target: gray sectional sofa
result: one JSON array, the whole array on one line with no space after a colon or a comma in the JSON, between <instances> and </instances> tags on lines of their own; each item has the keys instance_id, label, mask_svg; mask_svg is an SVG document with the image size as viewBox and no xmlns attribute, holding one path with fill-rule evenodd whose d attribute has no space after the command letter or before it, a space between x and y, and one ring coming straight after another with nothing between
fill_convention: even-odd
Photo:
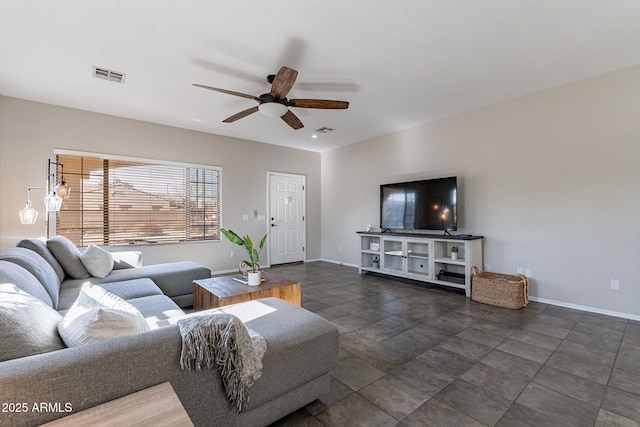
<instances>
[{"instance_id":1,"label":"gray sectional sofa","mask_svg":"<svg viewBox=\"0 0 640 427\"><path fill-rule=\"evenodd\" d=\"M319 398L329 390L328 372L338 364L338 332L330 322L306 310L279 299L269 298L231 306L226 310L240 318L249 328L263 336L267 342L261 376L250 389L248 409L239 413L227 398L219 373L214 370L183 370L180 366L182 342L177 320L186 315L181 308L192 302L192 280L210 276L210 270L196 263L184 262L112 270L106 277L69 278L65 268L55 263L57 259L42 240L28 239L3 253L0 260L0 405L0 426L32 426L59 418L169 380L195 426L261 426L266 425ZM72 305L85 282L90 282L127 301L142 314L151 330L68 348L57 333L57 325ZM48 410L36 410L43 402ZM121 266L135 263L120 260Z\"/></svg>"}]
</instances>

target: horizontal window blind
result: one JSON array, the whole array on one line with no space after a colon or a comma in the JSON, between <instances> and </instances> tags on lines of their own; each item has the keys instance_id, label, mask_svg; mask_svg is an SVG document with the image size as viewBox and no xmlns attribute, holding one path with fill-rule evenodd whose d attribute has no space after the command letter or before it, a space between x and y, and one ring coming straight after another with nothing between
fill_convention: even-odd
<instances>
[{"instance_id":1,"label":"horizontal window blind","mask_svg":"<svg viewBox=\"0 0 640 427\"><path fill-rule=\"evenodd\" d=\"M220 239L220 170L165 164L148 163L137 161L70 155L57 155L57 161L64 165L64 178L72 190L70 198L65 200L57 217L57 233L67 237L79 246L136 244L184 242Z\"/></svg>"}]
</instances>

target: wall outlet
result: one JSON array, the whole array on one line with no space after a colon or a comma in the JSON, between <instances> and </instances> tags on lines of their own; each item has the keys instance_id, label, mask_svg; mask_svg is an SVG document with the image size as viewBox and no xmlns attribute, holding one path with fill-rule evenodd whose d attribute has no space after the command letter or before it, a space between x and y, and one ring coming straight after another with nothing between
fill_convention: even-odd
<instances>
[{"instance_id":1,"label":"wall outlet","mask_svg":"<svg viewBox=\"0 0 640 427\"><path fill-rule=\"evenodd\" d=\"M611 279L610 284L611 291L612 290L618 291L619 289L619 280L615 279Z\"/></svg>"},{"instance_id":2,"label":"wall outlet","mask_svg":"<svg viewBox=\"0 0 640 427\"><path fill-rule=\"evenodd\" d=\"M235 257L235 253L236 252L232 251L230 253L230 258L234 258Z\"/></svg>"},{"instance_id":3,"label":"wall outlet","mask_svg":"<svg viewBox=\"0 0 640 427\"><path fill-rule=\"evenodd\" d=\"M242 218L244 222L245 221L249 221L249 219L250 219L248 214L243 214Z\"/></svg>"},{"instance_id":4,"label":"wall outlet","mask_svg":"<svg viewBox=\"0 0 640 427\"><path fill-rule=\"evenodd\" d=\"M524 274L527 278L531 278L532 274L532 273L531 269L525 269L525 273Z\"/></svg>"},{"instance_id":5,"label":"wall outlet","mask_svg":"<svg viewBox=\"0 0 640 427\"><path fill-rule=\"evenodd\" d=\"M516 270L516 273L519 274L524 274L524 272L523 268L518 267Z\"/></svg>"},{"instance_id":6,"label":"wall outlet","mask_svg":"<svg viewBox=\"0 0 640 427\"><path fill-rule=\"evenodd\" d=\"M490 265L488 264L484 264L483 269L483 271L490 271Z\"/></svg>"}]
</instances>

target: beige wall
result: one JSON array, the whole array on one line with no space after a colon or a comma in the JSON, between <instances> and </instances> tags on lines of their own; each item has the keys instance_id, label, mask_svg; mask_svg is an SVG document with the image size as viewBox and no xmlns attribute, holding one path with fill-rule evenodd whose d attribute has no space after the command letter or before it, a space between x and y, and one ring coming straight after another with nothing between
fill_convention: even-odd
<instances>
[{"instance_id":1,"label":"beige wall","mask_svg":"<svg viewBox=\"0 0 640 427\"><path fill-rule=\"evenodd\" d=\"M27 186L44 186L46 160L53 157L54 149L65 149L218 166L222 166L222 226L258 237L268 229L267 221L242 221L242 215L251 213L254 209L266 214L267 204L267 172L272 171L306 175L307 184L307 260L320 258L320 154L237 139L180 129L0 96L0 251L12 246L21 238L45 235L41 191L32 191L33 204L41 216L35 226L21 225L17 213L25 204ZM216 271L234 269L241 258L237 246L233 246L224 239L223 243L201 243L134 247L143 252L145 264L177 260L196 260ZM232 260L229 253L236 250L237 257Z\"/></svg>"},{"instance_id":2,"label":"beige wall","mask_svg":"<svg viewBox=\"0 0 640 427\"><path fill-rule=\"evenodd\" d=\"M266 172L275 171L307 175L307 259L323 259L355 265L358 261L357 231L378 223L379 185L383 183L458 174L461 195L460 232L485 235L485 261L495 271L514 272L517 267L532 269L531 295L537 299L640 319L640 279L636 269L640 250L640 197L638 193L640 167L640 67L633 67L594 78L320 154L178 129L0 96L0 250L11 246L22 237L44 235L43 220L33 227L19 224L17 211L24 206L27 186L44 185L44 164L57 148L223 166L223 226L257 235L267 229L266 221L242 221L242 213L266 210ZM226 242L135 247L143 251L146 263L193 259L217 271L233 269L238 260L228 257L233 247ZM620 280L619 292L609 290L610 278ZM36 192L33 199L38 206L41 195Z\"/></svg>"},{"instance_id":3,"label":"beige wall","mask_svg":"<svg viewBox=\"0 0 640 427\"><path fill-rule=\"evenodd\" d=\"M322 255L324 259L352 264L358 264L358 242L355 232L368 224L379 225L379 184L423 178L458 175L461 194L460 232L484 235L484 261L495 271L515 273L517 267L532 269L531 295L539 300L621 314L640 319L640 191L640 65L467 113L322 154ZM610 279L620 280L620 291L610 291Z\"/></svg>"}]
</instances>

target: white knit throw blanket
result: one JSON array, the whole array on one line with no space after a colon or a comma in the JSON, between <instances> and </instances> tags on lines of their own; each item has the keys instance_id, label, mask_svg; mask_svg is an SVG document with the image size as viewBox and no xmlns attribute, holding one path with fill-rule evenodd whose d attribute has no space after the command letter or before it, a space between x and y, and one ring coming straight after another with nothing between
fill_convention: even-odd
<instances>
[{"instance_id":1,"label":"white knit throw blanket","mask_svg":"<svg viewBox=\"0 0 640 427\"><path fill-rule=\"evenodd\" d=\"M207 315L189 317L179 320L178 324L182 338L182 349L180 361L181 369L212 369L216 368L219 372L228 398L236 407L238 411L244 411L247 407L249 400L249 389L261 375L262 359L267 347L266 341L263 336L254 331L249 330L236 316L226 313L216 313Z\"/></svg>"}]
</instances>

